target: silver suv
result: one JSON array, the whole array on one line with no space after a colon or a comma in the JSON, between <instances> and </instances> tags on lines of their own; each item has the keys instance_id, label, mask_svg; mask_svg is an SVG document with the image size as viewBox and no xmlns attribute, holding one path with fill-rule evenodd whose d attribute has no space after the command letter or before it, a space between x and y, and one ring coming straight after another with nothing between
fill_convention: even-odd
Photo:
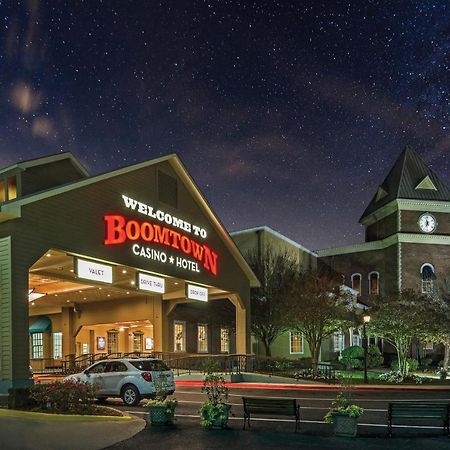
<instances>
[{"instance_id":1,"label":"silver suv","mask_svg":"<svg viewBox=\"0 0 450 450\"><path fill-rule=\"evenodd\" d=\"M173 394L175 390L175 386L173 374L164 362L158 359L148 358L137 359L133 358L116 359L104 360L97 362L86 369L81 373L68 376L65 380L70 381L90 383L98 386L98 400L101 401L109 397L121 397L124 403L129 406L133 406L138 404L142 398L155 398L156 386L167 395Z\"/></svg>"}]
</instances>

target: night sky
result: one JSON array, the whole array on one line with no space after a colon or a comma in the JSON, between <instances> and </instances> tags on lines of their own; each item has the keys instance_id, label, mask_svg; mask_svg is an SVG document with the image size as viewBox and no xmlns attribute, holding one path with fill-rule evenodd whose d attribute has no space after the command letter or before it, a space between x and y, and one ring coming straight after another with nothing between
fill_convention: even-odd
<instances>
[{"instance_id":1,"label":"night sky","mask_svg":"<svg viewBox=\"0 0 450 450\"><path fill-rule=\"evenodd\" d=\"M363 241L363 231L357 220L406 143L416 149L446 183L450 184L449 166L450 30L450 3L446 1L270 1L96 1L0 1L0 167L60 151L72 151L93 175L176 151L229 231L266 224L309 248L316 249Z\"/></svg>"}]
</instances>

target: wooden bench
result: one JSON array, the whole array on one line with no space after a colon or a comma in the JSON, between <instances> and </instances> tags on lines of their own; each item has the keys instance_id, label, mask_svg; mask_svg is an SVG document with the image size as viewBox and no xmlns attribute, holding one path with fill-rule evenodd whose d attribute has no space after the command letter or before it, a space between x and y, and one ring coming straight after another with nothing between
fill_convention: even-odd
<instances>
[{"instance_id":1,"label":"wooden bench","mask_svg":"<svg viewBox=\"0 0 450 450\"><path fill-rule=\"evenodd\" d=\"M388 409L388 430L389 436L392 436L392 424L393 420L413 420L422 419L438 421L442 421L443 425L443 433L448 435L450 434L449 429L450 403L411 402L390 402Z\"/></svg>"},{"instance_id":2,"label":"wooden bench","mask_svg":"<svg viewBox=\"0 0 450 450\"><path fill-rule=\"evenodd\" d=\"M271 414L285 416L290 416L295 418L295 432L297 432L300 418L300 405L298 405L296 399L288 398L284 399L264 398L258 398L242 397L244 410L244 425L243 427L244 431L247 423L250 428L250 420L251 414Z\"/></svg>"}]
</instances>

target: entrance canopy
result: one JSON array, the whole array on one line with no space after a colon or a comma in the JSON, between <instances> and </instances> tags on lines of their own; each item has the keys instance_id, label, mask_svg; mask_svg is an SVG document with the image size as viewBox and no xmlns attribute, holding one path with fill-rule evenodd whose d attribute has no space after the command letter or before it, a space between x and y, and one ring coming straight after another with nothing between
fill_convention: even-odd
<instances>
[{"instance_id":1,"label":"entrance canopy","mask_svg":"<svg viewBox=\"0 0 450 450\"><path fill-rule=\"evenodd\" d=\"M47 332L51 330L51 321L48 317L43 316L39 317L38 317L36 321L29 327L29 333Z\"/></svg>"}]
</instances>

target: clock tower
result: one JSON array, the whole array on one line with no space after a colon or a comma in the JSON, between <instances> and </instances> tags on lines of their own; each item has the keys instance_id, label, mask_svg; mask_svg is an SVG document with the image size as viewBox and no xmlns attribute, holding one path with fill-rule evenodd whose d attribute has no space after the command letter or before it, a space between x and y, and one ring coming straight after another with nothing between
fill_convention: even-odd
<instances>
[{"instance_id":1,"label":"clock tower","mask_svg":"<svg viewBox=\"0 0 450 450\"><path fill-rule=\"evenodd\" d=\"M408 147L403 150L384 180L378 187L372 199L360 219L360 223L365 227L365 242L342 247L319 250L318 254L320 262L329 266L344 276L345 283L360 293L362 301L379 294L385 295L407 289L412 289L425 293L434 293L450 282L450 190L438 175L431 170L414 150Z\"/></svg>"},{"instance_id":2,"label":"clock tower","mask_svg":"<svg viewBox=\"0 0 450 450\"><path fill-rule=\"evenodd\" d=\"M397 286L390 286L390 290L414 289L426 293L431 290L437 291L438 287L450 274L450 191L444 182L430 169L413 149L407 147L402 152L361 217L360 221L366 228L366 242L381 242L387 245L391 241L396 246L397 260L391 262L391 268L397 272Z\"/></svg>"}]
</instances>

